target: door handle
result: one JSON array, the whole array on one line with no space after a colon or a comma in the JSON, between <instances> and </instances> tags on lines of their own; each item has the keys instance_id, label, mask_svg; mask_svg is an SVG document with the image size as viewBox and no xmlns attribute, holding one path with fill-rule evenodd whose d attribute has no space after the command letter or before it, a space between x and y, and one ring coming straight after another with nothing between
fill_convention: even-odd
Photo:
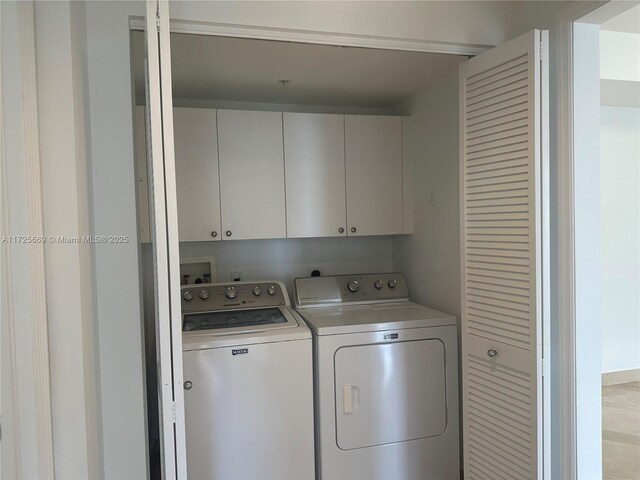
<instances>
[{"instance_id":1,"label":"door handle","mask_svg":"<svg viewBox=\"0 0 640 480\"><path fill-rule=\"evenodd\" d=\"M351 414L353 411L352 390L352 387L349 383L343 386L343 414Z\"/></svg>"}]
</instances>

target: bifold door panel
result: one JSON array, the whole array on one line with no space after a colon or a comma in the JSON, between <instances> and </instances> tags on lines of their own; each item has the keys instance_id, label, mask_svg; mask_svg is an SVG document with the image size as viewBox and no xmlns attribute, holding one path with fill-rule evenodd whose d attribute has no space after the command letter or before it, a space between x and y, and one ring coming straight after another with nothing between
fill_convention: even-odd
<instances>
[{"instance_id":1,"label":"bifold door panel","mask_svg":"<svg viewBox=\"0 0 640 480\"><path fill-rule=\"evenodd\" d=\"M180 299L179 241L174 146L169 19L168 2L148 0L146 4L145 28L145 85L146 101L144 129L146 139L148 192L147 200L150 212L149 235L152 246L156 351L157 359L158 415L160 439L159 452L162 478L188 478L185 439L184 398L182 392L182 345Z\"/></svg>"},{"instance_id":2,"label":"bifold door panel","mask_svg":"<svg viewBox=\"0 0 640 480\"><path fill-rule=\"evenodd\" d=\"M547 341L548 275L548 252L542 252L548 234L545 201L548 124L545 118L548 107L547 84L547 32L533 31L463 63L460 70L462 314L463 426L465 479L506 478L533 479L548 476L544 452L548 445L548 401L548 388L542 386L548 378L543 371L543 347Z\"/></svg>"},{"instance_id":3,"label":"bifold door panel","mask_svg":"<svg viewBox=\"0 0 640 480\"><path fill-rule=\"evenodd\" d=\"M445 353L444 344L438 338L403 342L342 347L336 351L334 359L336 403L336 443L341 450L348 450L388 444L441 435L447 428Z\"/></svg>"}]
</instances>

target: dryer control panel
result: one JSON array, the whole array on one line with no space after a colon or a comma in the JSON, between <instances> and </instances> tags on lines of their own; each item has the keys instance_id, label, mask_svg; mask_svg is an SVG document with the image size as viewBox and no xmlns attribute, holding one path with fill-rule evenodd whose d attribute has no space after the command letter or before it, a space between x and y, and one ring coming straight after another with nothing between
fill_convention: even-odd
<instances>
[{"instance_id":1,"label":"dryer control panel","mask_svg":"<svg viewBox=\"0 0 640 480\"><path fill-rule=\"evenodd\" d=\"M181 304L183 313L259 308L290 305L285 287L281 282L272 281L270 282L240 282L186 285L181 287Z\"/></svg>"},{"instance_id":2,"label":"dryer control panel","mask_svg":"<svg viewBox=\"0 0 640 480\"><path fill-rule=\"evenodd\" d=\"M360 274L319 277L311 277L299 278L295 280L295 301L296 307L303 307L324 306L345 303L372 303L395 302L409 299L408 287L403 273L385 273L381 274Z\"/></svg>"}]
</instances>

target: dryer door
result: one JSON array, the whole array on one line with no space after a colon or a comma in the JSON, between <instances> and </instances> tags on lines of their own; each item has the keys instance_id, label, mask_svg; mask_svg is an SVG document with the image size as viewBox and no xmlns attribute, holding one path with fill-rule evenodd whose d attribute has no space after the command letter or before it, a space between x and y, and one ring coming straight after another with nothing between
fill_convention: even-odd
<instances>
[{"instance_id":1,"label":"dryer door","mask_svg":"<svg viewBox=\"0 0 640 480\"><path fill-rule=\"evenodd\" d=\"M348 450L400 442L440 435L446 430L447 420L446 411L445 350L443 342L437 338L412 341L343 347L337 350L334 358L336 403L336 443L341 450Z\"/></svg>"}]
</instances>

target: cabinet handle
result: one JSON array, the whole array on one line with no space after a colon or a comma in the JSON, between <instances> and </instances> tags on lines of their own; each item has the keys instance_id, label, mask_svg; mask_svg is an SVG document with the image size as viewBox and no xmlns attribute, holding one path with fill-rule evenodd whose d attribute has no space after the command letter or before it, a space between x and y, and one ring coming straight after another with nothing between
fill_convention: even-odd
<instances>
[{"instance_id":1,"label":"cabinet handle","mask_svg":"<svg viewBox=\"0 0 640 480\"><path fill-rule=\"evenodd\" d=\"M356 227L352 227L351 230L352 233L355 233L357 231Z\"/></svg>"},{"instance_id":2,"label":"cabinet handle","mask_svg":"<svg viewBox=\"0 0 640 480\"><path fill-rule=\"evenodd\" d=\"M212 231L211 234L212 237L215 238L219 235L218 234L217 231Z\"/></svg>"},{"instance_id":3,"label":"cabinet handle","mask_svg":"<svg viewBox=\"0 0 640 480\"><path fill-rule=\"evenodd\" d=\"M497 350L493 349L489 349L487 353L488 357L492 358L497 356L498 354Z\"/></svg>"},{"instance_id":4,"label":"cabinet handle","mask_svg":"<svg viewBox=\"0 0 640 480\"><path fill-rule=\"evenodd\" d=\"M339 233L344 233L344 228L342 227L339 228Z\"/></svg>"},{"instance_id":5,"label":"cabinet handle","mask_svg":"<svg viewBox=\"0 0 640 480\"><path fill-rule=\"evenodd\" d=\"M229 230L228 229L225 233L227 237L230 237L232 234L233 233Z\"/></svg>"}]
</instances>

